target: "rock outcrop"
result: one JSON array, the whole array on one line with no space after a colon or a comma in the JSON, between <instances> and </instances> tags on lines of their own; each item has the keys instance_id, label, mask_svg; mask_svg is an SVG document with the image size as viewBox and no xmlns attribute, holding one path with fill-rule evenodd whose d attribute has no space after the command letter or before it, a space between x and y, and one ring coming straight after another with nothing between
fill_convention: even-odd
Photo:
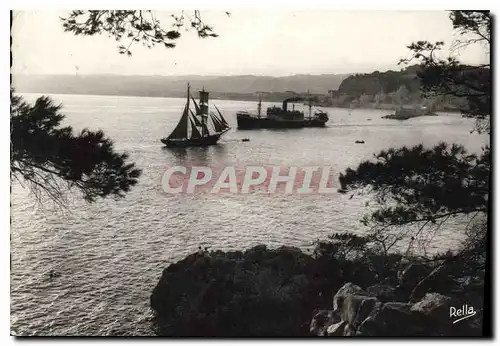
<instances>
[{"instance_id":1,"label":"rock outcrop","mask_svg":"<svg viewBox=\"0 0 500 346\"><path fill-rule=\"evenodd\" d=\"M480 312L476 312L475 318L466 319L457 324L453 323L455 319L450 316L450 308L459 304L456 299L437 293L427 293L422 299L415 303L386 301L379 299L381 288L372 288L365 290L358 286L351 283L347 283L337 291L333 299L333 310L324 310L314 316L312 321L310 330L314 335L323 336L397 336L401 337L408 336L480 336L482 331L478 322ZM382 297L388 298L393 291L384 286Z\"/></svg>"},{"instance_id":2,"label":"rock outcrop","mask_svg":"<svg viewBox=\"0 0 500 346\"><path fill-rule=\"evenodd\" d=\"M313 257L304 253L299 249L288 246L270 250L261 245L243 252L199 251L166 268L151 296L151 306L155 313L154 326L157 334L172 336L208 336L255 337L331 336L480 336L482 332L482 311L484 291L484 269L478 269L464 260L429 261L411 262L399 255L369 253L363 247L360 256L348 259L342 244L359 244L364 239L346 237L339 243L323 243ZM466 319L455 321L469 313Z\"/></svg>"},{"instance_id":3,"label":"rock outcrop","mask_svg":"<svg viewBox=\"0 0 500 346\"><path fill-rule=\"evenodd\" d=\"M263 246L257 246L244 252L226 252L218 251L207 253L190 255L185 259L166 268L151 297L151 305L156 315L156 332L161 335L188 336L303 336L309 334L310 313L313 309L310 304L319 293L311 289L310 269L311 257L292 247L282 247L272 251Z\"/></svg>"}]
</instances>

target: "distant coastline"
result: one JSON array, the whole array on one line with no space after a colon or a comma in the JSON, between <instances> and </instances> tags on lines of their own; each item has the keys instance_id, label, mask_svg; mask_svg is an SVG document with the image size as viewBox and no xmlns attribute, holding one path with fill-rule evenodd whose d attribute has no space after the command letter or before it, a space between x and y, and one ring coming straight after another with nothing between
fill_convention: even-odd
<instances>
[{"instance_id":1,"label":"distant coastline","mask_svg":"<svg viewBox=\"0 0 500 346\"><path fill-rule=\"evenodd\" d=\"M342 82L349 74L329 74L325 75L295 75L283 77L245 75L241 76L161 76L121 75L12 75L12 86L19 92L46 93L61 94L59 93L136 96L157 97L184 97L187 83L191 84L192 90L199 90L204 89L211 92L211 98L219 98L251 100L257 100L260 93L264 99L279 99L284 95L288 96L292 93L304 93L308 91L313 95L327 95L329 90L338 88Z\"/></svg>"},{"instance_id":2,"label":"distant coastline","mask_svg":"<svg viewBox=\"0 0 500 346\"><path fill-rule=\"evenodd\" d=\"M16 92L23 94L23 93L34 94L70 95L97 96L111 96L134 97L164 98L184 98L186 97L185 93L177 92L170 93L163 95L132 94L116 93L103 93L81 92L74 92L62 90L56 92L52 91L45 91L36 89L36 91L29 90L29 91L16 89ZM217 100L244 101L258 101L258 96L253 94L235 93L222 93L210 91L210 98ZM277 93L275 94L267 95L262 97L262 101L267 102L280 102L290 94Z\"/></svg>"},{"instance_id":3,"label":"distant coastline","mask_svg":"<svg viewBox=\"0 0 500 346\"><path fill-rule=\"evenodd\" d=\"M414 80L415 67L399 71L375 72L371 74L355 74L296 75L281 77L245 75L237 76L175 76L105 75L12 75L12 85L16 92L23 93L118 96L146 97L185 98L185 85L189 82L194 90L204 89L210 92L210 98L214 100L223 100L256 102L260 99L264 102L280 102L293 95L313 96L315 107L330 107L348 109L375 109L395 111L402 106L424 106L432 111L445 112L458 112L462 105L453 98L437 98L423 99L419 91L419 84Z\"/></svg>"},{"instance_id":4,"label":"distant coastline","mask_svg":"<svg viewBox=\"0 0 500 346\"><path fill-rule=\"evenodd\" d=\"M185 98L185 94L178 94L165 96L159 95L149 96L151 95L135 95L113 94L77 93L60 91L60 92L28 91L20 91L16 90L16 92L23 94L68 95L93 96L110 96L133 97L165 98ZM315 107L334 108L356 110L378 110L395 111L400 106L391 104L371 105L362 105L355 107L351 107L344 105L328 105L319 103L312 106ZM211 99L216 100L238 101L257 102L258 100L258 96L252 94L224 93L211 92ZM262 98L262 101L267 102L281 102L285 98L289 96L285 95L276 95L270 94ZM444 109L438 111L455 114L460 114L460 111L456 109ZM389 119L392 117L383 117Z\"/></svg>"}]
</instances>

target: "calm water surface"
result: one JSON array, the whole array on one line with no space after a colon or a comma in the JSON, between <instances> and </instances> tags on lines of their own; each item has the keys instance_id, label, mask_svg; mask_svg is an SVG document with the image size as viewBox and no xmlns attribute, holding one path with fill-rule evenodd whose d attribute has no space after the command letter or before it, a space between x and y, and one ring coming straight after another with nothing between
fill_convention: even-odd
<instances>
[{"instance_id":1,"label":"calm water surface","mask_svg":"<svg viewBox=\"0 0 500 346\"><path fill-rule=\"evenodd\" d=\"M14 333L25 335L105 335L114 334L149 335L151 314L149 307L149 296L164 268L171 262L179 260L202 245L215 249L244 249L257 244L265 244L273 248L287 243L309 250L313 241L337 232L352 231L362 233L367 230L358 221L366 211L367 197L352 198L348 195L271 196L226 194L222 195L183 195L167 196L161 188L160 180L165 168L175 165L202 165L221 168L231 164L298 165L330 166L335 174L372 157L373 153L390 147L423 143L429 146L441 141L461 143L476 152L487 142L488 137L469 133L474 123L457 115L417 118L403 121L381 119L388 111L328 109L330 120L327 128L284 130L236 131L236 110L255 111L256 106L253 102L215 101L233 128L216 147L177 150L163 149L159 140L174 128L184 105L184 99L65 95L50 95L53 99L63 104L68 123L76 129L102 129L113 139L118 150L129 152L131 159L143 172L138 185L122 200L103 200L91 205L84 203L76 195L67 210L54 209L51 204L38 205L25 189L14 183L11 201L11 328ZM440 250L456 244L462 236L450 226L432 241L431 250ZM48 273L52 270L62 273L60 277L49 279ZM27 100L35 100L38 95L25 94ZM366 144L353 144L358 139L364 140ZM251 142L240 142L248 136Z\"/></svg>"}]
</instances>

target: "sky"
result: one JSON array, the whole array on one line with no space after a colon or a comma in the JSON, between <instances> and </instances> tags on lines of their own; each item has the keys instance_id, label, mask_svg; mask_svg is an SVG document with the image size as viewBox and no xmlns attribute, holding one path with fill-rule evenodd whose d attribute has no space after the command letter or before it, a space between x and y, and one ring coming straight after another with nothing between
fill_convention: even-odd
<instances>
[{"instance_id":1,"label":"sky","mask_svg":"<svg viewBox=\"0 0 500 346\"><path fill-rule=\"evenodd\" d=\"M131 45L132 57L118 54L117 41L106 36L78 37L64 31L59 17L64 17L69 11L51 11L47 10L15 12L13 18L12 37L13 73L36 74L73 74L172 75L262 75L281 76L297 74L330 74L380 71L402 68L397 64L400 59L411 55L406 45L418 40L444 41L446 51L456 35L446 11L374 11L239 9L227 16L224 11L208 10L201 12L203 21L213 26L219 38L199 39L194 31L184 32L173 50L158 46L150 49L138 44ZM466 63L481 63L489 59L482 47L476 46L461 52L460 59ZM167 29L171 26L170 14L180 14L178 10L157 12L157 17Z\"/></svg>"}]
</instances>

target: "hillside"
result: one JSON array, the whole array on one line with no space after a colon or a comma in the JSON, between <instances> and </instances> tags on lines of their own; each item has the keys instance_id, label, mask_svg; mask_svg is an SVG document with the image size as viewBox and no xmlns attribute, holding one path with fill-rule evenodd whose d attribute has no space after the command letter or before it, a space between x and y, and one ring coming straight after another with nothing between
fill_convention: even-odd
<instances>
[{"instance_id":1,"label":"hillside","mask_svg":"<svg viewBox=\"0 0 500 346\"><path fill-rule=\"evenodd\" d=\"M13 86L18 92L86 94L163 97L173 97L184 96L187 82L190 82L194 90L204 88L210 91L214 96L224 94L245 94L249 97L260 91L274 93L284 93L288 91L301 92L308 90L314 94L327 94L329 90L338 88L343 80L350 75L341 75L330 74L326 75L296 75L283 77L257 76L250 75L242 76L181 76L99 75L13 75Z\"/></svg>"},{"instance_id":2,"label":"hillside","mask_svg":"<svg viewBox=\"0 0 500 346\"><path fill-rule=\"evenodd\" d=\"M417 75L420 68L417 64L397 71L390 70L383 72L376 71L371 73L359 74L354 74L344 79L337 90L330 90L328 97L321 98L320 104L326 106L360 108L397 109L408 105L425 107L431 111L442 110L451 111L455 111L466 106L463 99L450 96L440 96L429 98L423 98L420 88L420 81Z\"/></svg>"},{"instance_id":3,"label":"hillside","mask_svg":"<svg viewBox=\"0 0 500 346\"><path fill-rule=\"evenodd\" d=\"M375 71L368 74L354 74L343 80L337 91L341 94L347 94L354 97L359 97L363 95L375 95L381 93L390 93L395 92L402 86L410 93L419 93L420 84L417 75L419 68L418 66L413 66L397 71L390 70L383 72Z\"/></svg>"}]
</instances>

